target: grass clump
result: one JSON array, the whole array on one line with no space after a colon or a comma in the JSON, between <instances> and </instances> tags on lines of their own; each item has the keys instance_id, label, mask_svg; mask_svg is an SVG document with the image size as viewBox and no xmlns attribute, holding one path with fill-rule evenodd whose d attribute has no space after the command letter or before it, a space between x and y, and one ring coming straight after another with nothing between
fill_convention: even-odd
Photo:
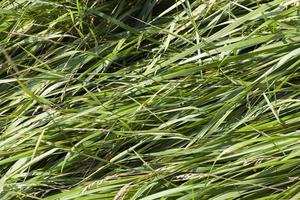
<instances>
[{"instance_id":1,"label":"grass clump","mask_svg":"<svg viewBox=\"0 0 300 200\"><path fill-rule=\"evenodd\" d=\"M300 123L299 97L300 37L299 1L291 0L224 0L190 1L114 0L90 1L86 0L62 1L47 1L5 0L0 3L0 176L0 199L84 199L131 200L176 199L180 200L201 199L261 199L300 199L299 181Z\"/></svg>"}]
</instances>

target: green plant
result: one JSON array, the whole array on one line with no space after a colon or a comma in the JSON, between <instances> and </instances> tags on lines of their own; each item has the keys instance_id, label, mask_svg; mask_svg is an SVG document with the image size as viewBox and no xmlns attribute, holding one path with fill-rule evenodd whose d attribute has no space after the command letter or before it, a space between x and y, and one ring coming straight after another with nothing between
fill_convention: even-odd
<instances>
[{"instance_id":1,"label":"green plant","mask_svg":"<svg viewBox=\"0 0 300 200\"><path fill-rule=\"evenodd\" d=\"M140 0L100 0L96 1L82 0L38 0L34 1L18 0L0 1L0 174L0 199L128 199L132 200L173 199L183 200L198 199L300 199L299 178L300 127L299 96L300 35L299 0L222 0L196 1L178 0L171 4L166 1Z\"/></svg>"}]
</instances>

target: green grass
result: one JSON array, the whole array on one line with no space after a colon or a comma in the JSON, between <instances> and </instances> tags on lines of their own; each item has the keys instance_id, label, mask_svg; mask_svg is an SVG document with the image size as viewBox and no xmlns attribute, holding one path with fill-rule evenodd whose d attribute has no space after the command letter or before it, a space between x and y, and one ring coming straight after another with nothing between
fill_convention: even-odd
<instances>
[{"instance_id":1,"label":"green grass","mask_svg":"<svg viewBox=\"0 0 300 200\"><path fill-rule=\"evenodd\" d=\"M181 0L168 1L140 0L3 0L0 4L0 200L28 199L65 200L69 199L134 200L191 200L206 199L217 200L236 199L263 200L300 199L300 5L298 0L197 0L193 1Z\"/></svg>"}]
</instances>

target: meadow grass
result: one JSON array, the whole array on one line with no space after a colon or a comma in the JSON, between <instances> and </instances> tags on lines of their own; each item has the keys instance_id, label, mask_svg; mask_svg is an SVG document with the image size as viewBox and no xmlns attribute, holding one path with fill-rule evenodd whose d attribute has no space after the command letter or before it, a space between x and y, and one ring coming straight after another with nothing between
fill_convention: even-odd
<instances>
[{"instance_id":1,"label":"meadow grass","mask_svg":"<svg viewBox=\"0 0 300 200\"><path fill-rule=\"evenodd\" d=\"M0 198L5 200L26 199L67 200L71 199L130 200L191 200L206 199L217 200L236 199L263 200L300 199L300 43L300 8L298 0L176 0L172 1L136 0L2 0L0 6Z\"/></svg>"}]
</instances>

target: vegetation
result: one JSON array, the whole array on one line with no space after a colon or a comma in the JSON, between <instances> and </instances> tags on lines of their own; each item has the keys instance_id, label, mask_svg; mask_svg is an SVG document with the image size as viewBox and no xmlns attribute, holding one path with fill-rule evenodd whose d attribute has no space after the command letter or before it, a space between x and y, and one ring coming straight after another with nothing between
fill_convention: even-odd
<instances>
[{"instance_id":1,"label":"vegetation","mask_svg":"<svg viewBox=\"0 0 300 200\"><path fill-rule=\"evenodd\" d=\"M234 199L265 200L300 199L300 69L300 8L298 0L173 0L96 0L5 0L0 3L0 199L44 199L49 200L60 199L143 200L166 199L188 200L205 199L219 200Z\"/></svg>"}]
</instances>

